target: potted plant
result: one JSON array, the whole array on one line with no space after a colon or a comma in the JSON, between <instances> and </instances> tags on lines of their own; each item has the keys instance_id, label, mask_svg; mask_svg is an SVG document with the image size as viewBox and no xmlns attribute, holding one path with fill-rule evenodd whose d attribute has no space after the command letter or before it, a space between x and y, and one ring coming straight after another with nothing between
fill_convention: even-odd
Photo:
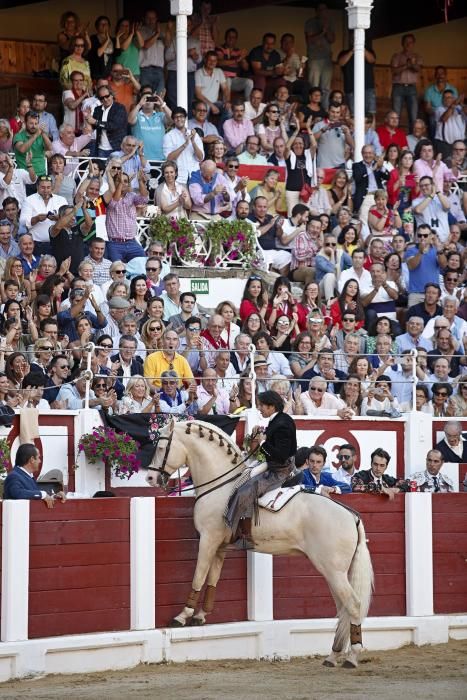
<instances>
[{"instance_id":1,"label":"potted plant","mask_svg":"<svg viewBox=\"0 0 467 700\"><path fill-rule=\"evenodd\" d=\"M84 454L89 463L94 464L100 460L104 461L110 468L113 475L121 479L128 479L139 470L141 464L136 454L140 447L139 443L132 438L127 434L118 432L111 428L103 427L93 428L91 433L84 434L80 439L78 445L78 452Z\"/></svg>"},{"instance_id":2,"label":"potted plant","mask_svg":"<svg viewBox=\"0 0 467 700\"><path fill-rule=\"evenodd\" d=\"M206 226L206 236L211 245L210 264L214 266L226 266L229 264L236 264L240 265L244 268L249 268L255 266L259 263L257 245L256 234L253 226L248 221L234 221L221 220L217 221L210 221Z\"/></svg>"},{"instance_id":3,"label":"potted plant","mask_svg":"<svg viewBox=\"0 0 467 700\"><path fill-rule=\"evenodd\" d=\"M191 222L187 219L179 219L162 215L153 218L149 224L148 231L151 238L162 242L167 248L169 255L174 255L178 260L189 264L198 261L198 257L196 243L195 230Z\"/></svg>"},{"instance_id":4,"label":"potted plant","mask_svg":"<svg viewBox=\"0 0 467 700\"><path fill-rule=\"evenodd\" d=\"M0 477L2 478L6 477L7 473L11 468L11 451L10 446L6 438L0 438Z\"/></svg>"}]
</instances>

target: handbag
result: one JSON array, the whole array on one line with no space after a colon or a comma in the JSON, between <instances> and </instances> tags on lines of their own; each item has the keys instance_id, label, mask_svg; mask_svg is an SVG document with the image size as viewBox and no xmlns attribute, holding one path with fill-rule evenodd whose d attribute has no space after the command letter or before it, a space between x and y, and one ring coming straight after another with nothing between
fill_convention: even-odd
<instances>
[{"instance_id":1,"label":"handbag","mask_svg":"<svg viewBox=\"0 0 467 700\"><path fill-rule=\"evenodd\" d=\"M303 183L301 189L299 193L299 198L303 203L307 204L311 197L313 193L314 189L311 185L305 182L304 174L303 169L301 170Z\"/></svg>"}]
</instances>

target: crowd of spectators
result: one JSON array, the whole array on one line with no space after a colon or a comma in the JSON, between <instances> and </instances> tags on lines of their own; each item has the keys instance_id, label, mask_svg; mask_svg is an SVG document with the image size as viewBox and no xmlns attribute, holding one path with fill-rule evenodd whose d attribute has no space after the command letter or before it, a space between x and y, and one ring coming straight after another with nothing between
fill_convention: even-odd
<instances>
[{"instance_id":1,"label":"crowd of spectators","mask_svg":"<svg viewBox=\"0 0 467 700\"><path fill-rule=\"evenodd\" d=\"M466 286L467 178L465 102L440 65L423 97L417 89L423 60L416 52L416 36L407 34L392 59L393 107L377 125L373 68L376 57L370 46L365 50L366 90L365 144L360 154L354 151L352 44L338 55L345 89L332 86L332 48L336 33L323 3L306 25L307 60L297 55L294 35L265 33L256 47L245 48L235 27L221 36L209 2L202 1L199 14L189 18L188 59L189 110L177 105L175 22L160 26L156 10L148 9L139 24L122 17L114 28L106 16L97 17L91 36L73 12L64 12L59 35L62 111L58 119L47 111L47 96L41 92L20 99L16 113L0 119L0 268L1 274L0 401L4 411L32 405L44 410L83 408L87 385L82 373L89 363L94 376L89 405L111 413L158 411L206 415L238 412L253 405L249 345L256 346L254 368L259 389L274 388L284 397L288 414L350 418L361 415L395 417L414 409L439 417L467 415L467 301ZM193 292L182 292L168 251L159 240L142 247L137 223L150 204L174 219L248 221L255 230L262 263L247 278L241 298L218 300L217 308L202 308ZM253 187L249 174L253 165L264 166L264 178ZM76 163L88 158L87 176L77 179ZM154 163L160 164L161 180L154 186ZM400 126L405 107L409 126Z\"/></svg>"}]
</instances>

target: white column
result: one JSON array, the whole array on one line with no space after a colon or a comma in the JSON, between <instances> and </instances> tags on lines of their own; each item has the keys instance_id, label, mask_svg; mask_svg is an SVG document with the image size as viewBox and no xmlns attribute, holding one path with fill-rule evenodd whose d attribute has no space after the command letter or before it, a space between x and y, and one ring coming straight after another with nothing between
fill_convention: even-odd
<instances>
[{"instance_id":1,"label":"white column","mask_svg":"<svg viewBox=\"0 0 467 700\"><path fill-rule=\"evenodd\" d=\"M5 500L3 504L2 529L2 584L1 607L1 642L8 642L24 641L28 639L28 608L29 586L29 540L30 504L28 500Z\"/></svg>"},{"instance_id":2,"label":"white column","mask_svg":"<svg viewBox=\"0 0 467 700\"><path fill-rule=\"evenodd\" d=\"M252 621L268 621L273 620L273 557L269 554L257 553L249 551L247 554L247 589L248 611L248 619Z\"/></svg>"},{"instance_id":3,"label":"white column","mask_svg":"<svg viewBox=\"0 0 467 700\"><path fill-rule=\"evenodd\" d=\"M407 477L416 472L425 469L426 454L432 447L432 416L418 411L412 411L406 414L405 432L404 439L404 453L405 471L404 476Z\"/></svg>"},{"instance_id":4,"label":"white column","mask_svg":"<svg viewBox=\"0 0 467 700\"><path fill-rule=\"evenodd\" d=\"M364 62L365 30L369 28L370 24L371 12L373 0L347 0L348 23L349 29L354 30L354 139L355 143L354 148L354 161L361 161L361 150L364 144L365 83L364 76Z\"/></svg>"},{"instance_id":5,"label":"white column","mask_svg":"<svg viewBox=\"0 0 467 700\"><path fill-rule=\"evenodd\" d=\"M130 582L131 630L153 629L155 625L155 497L136 497L131 499L130 510L130 566L131 575Z\"/></svg>"},{"instance_id":6,"label":"white column","mask_svg":"<svg viewBox=\"0 0 467 700\"><path fill-rule=\"evenodd\" d=\"M405 496L406 585L406 616L420 616L433 615L433 576L432 503L432 494L414 492Z\"/></svg>"},{"instance_id":7,"label":"white column","mask_svg":"<svg viewBox=\"0 0 467 700\"><path fill-rule=\"evenodd\" d=\"M102 420L99 413L96 409L81 409L75 424L75 449L77 468L75 471L75 492L83 496L90 497L98 490L105 490L105 466L101 460L94 464L87 463L84 453L77 453L77 448L78 442L81 436L92 431L96 427L102 426Z\"/></svg>"},{"instance_id":8,"label":"white column","mask_svg":"<svg viewBox=\"0 0 467 700\"><path fill-rule=\"evenodd\" d=\"M171 0L171 14L176 16L176 51L177 73L177 105L188 108L188 97L187 64L187 16L192 14L192 0Z\"/></svg>"}]
</instances>

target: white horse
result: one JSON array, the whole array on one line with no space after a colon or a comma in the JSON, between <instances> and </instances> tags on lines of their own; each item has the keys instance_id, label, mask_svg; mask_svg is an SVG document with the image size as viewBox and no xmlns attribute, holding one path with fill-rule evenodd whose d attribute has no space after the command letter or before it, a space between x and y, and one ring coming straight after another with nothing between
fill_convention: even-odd
<instances>
[{"instance_id":1,"label":"white horse","mask_svg":"<svg viewBox=\"0 0 467 700\"><path fill-rule=\"evenodd\" d=\"M345 656L344 667L356 667L362 646L361 625L368 612L373 584L373 572L363 524L356 513L327 498L300 492L292 501L276 513L260 509L260 524L252 529L255 551L280 555L292 555L305 554L327 581L337 607L338 622L331 653L323 664L335 667L340 656ZM223 515L234 486L233 478L237 478L245 467L242 453L234 442L221 430L206 422L196 421L175 423L173 418L161 431L152 461L148 468L147 483L166 485L169 477L183 465L189 466L195 491L194 524L200 536L197 563L190 594L183 610L173 621L173 625L204 624L206 617L214 609L215 589L220 576L227 547L231 543L232 533L225 523ZM201 589L207 583L202 607L196 612Z\"/></svg>"}]
</instances>

